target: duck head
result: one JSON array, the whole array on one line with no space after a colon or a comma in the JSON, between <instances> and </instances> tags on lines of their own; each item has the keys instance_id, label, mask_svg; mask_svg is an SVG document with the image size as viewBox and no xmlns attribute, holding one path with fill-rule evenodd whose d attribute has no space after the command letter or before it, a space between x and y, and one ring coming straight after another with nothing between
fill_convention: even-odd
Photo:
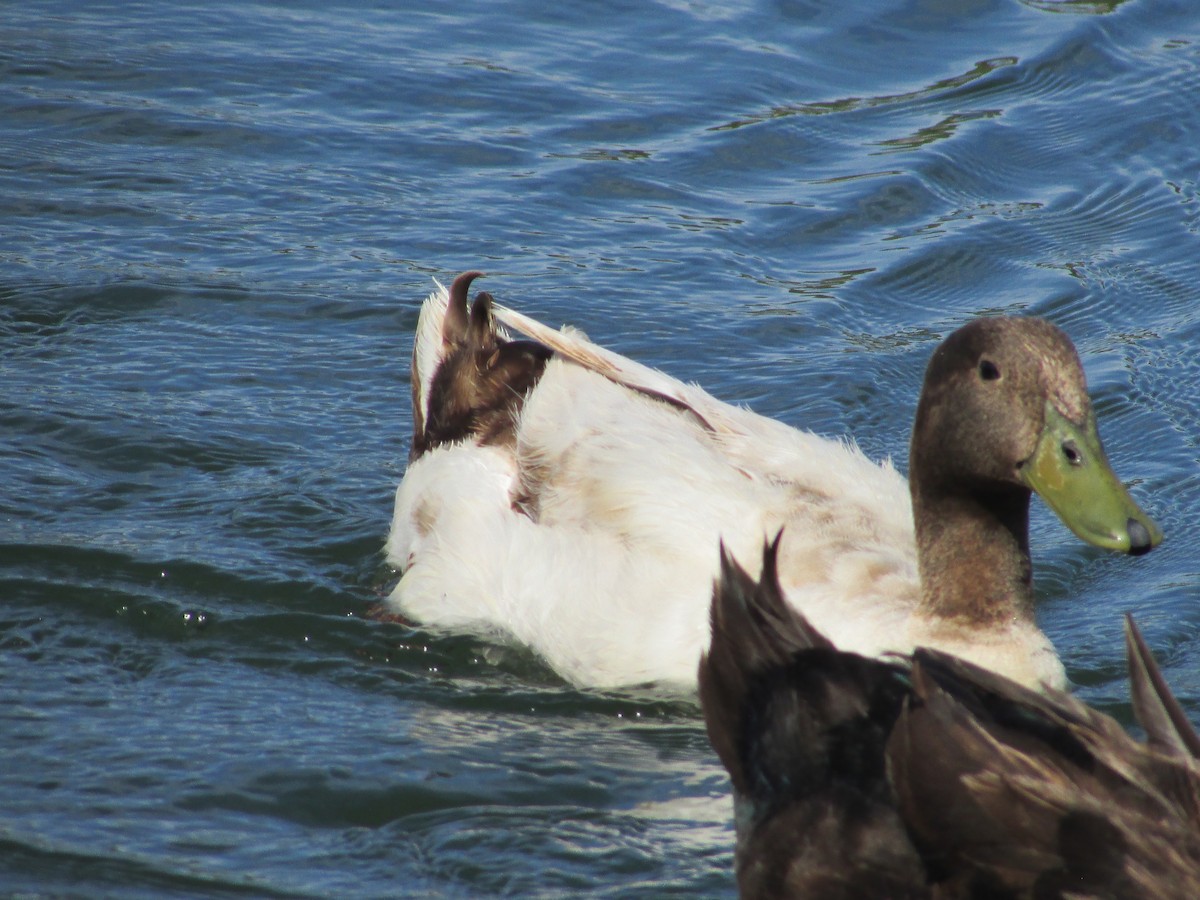
<instances>
[{"instance_id":1,"label":"duck head","mask_svg":"<svg viewBox=\"0 0 1200 900\"><path fill-rule=\"evenodd\" d=\"M1133 500L1111 468L1102 447L1080 360L1069 338L1053 324L1041 319L996 317L975 320L952 333L931 357L913 431L912 462L915 491L992 494L1037 492L1075 534L1093 545L1137 555L1147 552L1162 541L1162 530Z\"/></svg>"}]
</instances>

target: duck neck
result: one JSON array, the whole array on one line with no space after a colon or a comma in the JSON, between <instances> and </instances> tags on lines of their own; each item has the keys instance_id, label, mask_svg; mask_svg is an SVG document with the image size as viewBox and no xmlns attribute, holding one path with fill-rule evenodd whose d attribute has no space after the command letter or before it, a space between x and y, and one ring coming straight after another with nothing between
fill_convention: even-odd
<instances>
[{"instance_id":1,"label":"duck neck","mask_svg":"<svg viewBox=\"0 0 1200 900\"><path fill-rule=\"evenodd\" d=\"M1030 491L1020 486L1008 485L971 490L944 490L940 486L913 478L912 493L923 611L927 616L992 624L1011 620L1034 621L1034 599L1028 537Z\"/></svg>"}]
</instances>

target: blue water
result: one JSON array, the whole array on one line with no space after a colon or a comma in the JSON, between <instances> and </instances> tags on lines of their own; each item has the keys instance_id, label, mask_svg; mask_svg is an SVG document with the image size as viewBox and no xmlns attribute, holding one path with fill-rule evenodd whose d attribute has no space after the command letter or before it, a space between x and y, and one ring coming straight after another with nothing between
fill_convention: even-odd
<instances>
[{"instance_id":1,"label":"blue water","mask_svg":"<svg viewBox=\"0 0 1200 900\"><path fill-rule=\"evenodd\" d=\"M871 455L906 464L908 431L924 364L938 337L976 313L1044 314L1070 331L1082 353L1113 464L1168 533L1164 547L1136 561L1084 547L1039 506L1033 528L1041 618L1084 698L1128 721L1118 616L1134 610L1191 715L1200 720L1200 608L1198 596L1200 276L1200 6L1149 0L938 0L602 3L475 0L410 9L386 3L33 3L5 4L0 30L0 894L39 897L719 896L733 893L731 806L695 704L654 694L574 691L523 650L376 621L367 615L391 578L380 553L410 436L408 361L418 305L437 278L480 267L498 298L555 325L569 321L609 346L783 420L833 436L851 432Z\"/></svg>"}]
</instances>

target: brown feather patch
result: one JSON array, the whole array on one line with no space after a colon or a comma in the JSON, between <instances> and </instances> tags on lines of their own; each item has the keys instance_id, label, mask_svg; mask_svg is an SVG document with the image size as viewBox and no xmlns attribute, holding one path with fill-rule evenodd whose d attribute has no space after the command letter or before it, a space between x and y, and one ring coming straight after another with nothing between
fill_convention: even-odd
<instances>
[{"instance_id":1,"label":"brown feather patch","mask_svg":"<svg viewBox=\"0 0 1200 900\"><path fill-rule=\"evenodd\" d=\"M536 341L505 339L497 330L492 312L493 300L490 294L480 291L468 310L467 293L471 281L481 273L469 272L457 277L452 284L442 332L443 354L432 379L424 416L414 410L414 432L410 461L440 445L470 439L482 444L514 444L513 426L528 393L538 382L553 351Z\"/></svg>"}]
</instances>

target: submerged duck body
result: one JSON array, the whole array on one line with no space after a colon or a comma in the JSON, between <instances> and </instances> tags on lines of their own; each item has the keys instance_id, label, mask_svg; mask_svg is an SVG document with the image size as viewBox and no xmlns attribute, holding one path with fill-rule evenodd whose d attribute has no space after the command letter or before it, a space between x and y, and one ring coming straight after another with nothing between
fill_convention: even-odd
<instances>
[{"instance_id":1,"label":"submerged duck body","mask_svg":"<svg viewBox=\"0 0 1200 900\"><path fill-rule=\"evenodd\" d=\"M703 391L597 346L575 331L550 329L479 294L469 307L468 286L479 273L467 273L431 295L422 308L414 346L412 380L414 431L410 462L398 492L386 557L403 575L386 602L390 610L425 624L504 635L532 647L562 676L579 685L608 687L659 681L694 690L697 662L709 638L708 602L721 544L753 571L764 538L784 529L778 568L786 597L839 646L870 656L930 644L1033 685L1066 682L1057 655L1034 621L1025 523L1030 488L1010 472L998 499L1005 513L986 527L944 490L958 470L939 442L964 439L972 449L996 444L985 426L1006 430L1019 462L1032 464L1049 409L1087 431L1091 412L1075 352L1057 329L1036 320L982 320L1007 323L968 355L999 348L1008 383L1034 395L1016 412L1002 406L954 411L956 368L927 383L911 453L915 476L920 458L932 460L914 513L908 482L887 463L872 463L853 444L800 431L718 400ZM1118 498L1088 526L1105 534L1080 536L1121 550L1147 550L1159 533L1113 480ZM978 562L973 566L953 546L964 536ZM1003 553L986 550L994 529L1005 535ZM968 364L973 384L979 381L977 358ZM939 527L922 529L921 511ZM1047 464L1051 481L1062 465Z\"/></svg>"},{"instance_id":2,"label":"submerged duck body","mask_svg":"<svg viewBox=\"0 0 1200 900\"><path fill-rule=\"evenodd\" d=\"M1126 632L1134 713L1148 735L1147 744L1136 742L1113 720L1060 691L1037 693L955 657L922 648L905 659L876 660L838 650L784 599L775 570L775 545L765 549L761 579L753 578L726 554L714 591L712 644L700 666L700 695L710 739L731 777L735 799L739 890L743 898L1052 898L1192 898L1200 895L1200 742L1130 618Z\"/></svg>"}]
</instances>

